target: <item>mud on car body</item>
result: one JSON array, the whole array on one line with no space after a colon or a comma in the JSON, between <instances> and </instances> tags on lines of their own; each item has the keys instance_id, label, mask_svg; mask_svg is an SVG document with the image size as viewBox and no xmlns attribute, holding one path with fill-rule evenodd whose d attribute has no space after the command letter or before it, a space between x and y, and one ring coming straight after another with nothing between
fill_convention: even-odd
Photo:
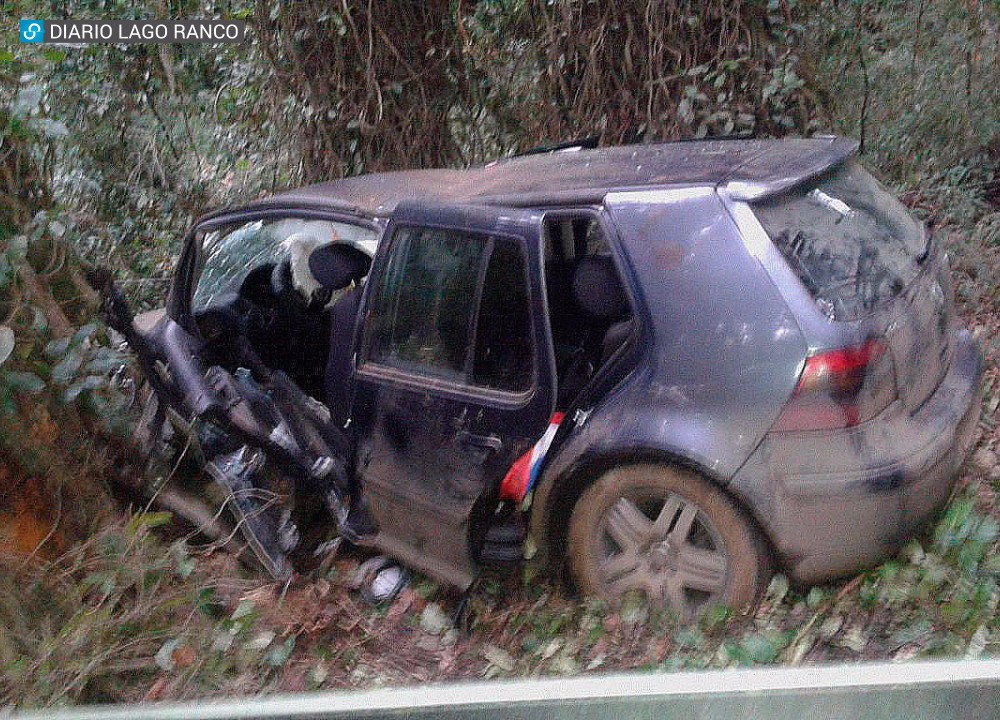
<instances>
[{"instance_id":1,"label":"mud on car body","mask_svg":"<svg viewBox=\"0 0 1000 720\"><path fill-rule=\"evenodd\" d=\"M752 607L775 566L804 583L852 572L891 553L945 500L978 418L981 356L970 335L955 324L946 258L932 236L861 167L852 141L828 137L785 141L710 141L555 152L510 159L467 170L427 170L367 175L310 187L203 217L188 236L164 317L141 332L113 302L110 314L137 349L164 408L196 425L209 471L236 501L253 545L275 575L285 574L304 527L286 511L321 508L342 535L462 588L469 588L483 562L518 559L528 526L544 557L585 592L613 598L633 589L688 616L713 602ZM284 480L271 488L259 468L269 463ZM280 501L270 509L258 499L265 485Z\"/></svg>"}]
</instances>

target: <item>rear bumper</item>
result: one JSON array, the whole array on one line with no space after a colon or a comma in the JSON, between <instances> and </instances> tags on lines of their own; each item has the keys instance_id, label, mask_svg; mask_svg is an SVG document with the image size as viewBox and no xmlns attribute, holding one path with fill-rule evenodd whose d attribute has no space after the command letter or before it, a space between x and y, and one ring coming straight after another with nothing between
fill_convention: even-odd
<instances>
[{"instance_id":1,"label":"rear bumper","mask_svg":"<svg viewBox=\"0 0 1000 720\"><path fill-rule=\"evenodd\" d=\"M769 434L732 480L729 487L751 509L771 539L785 572L797 582L812 583L853 572L886 558L918 530L948 498L957 471L973 441L981 404L982 355L968 331L955 333L951 366L935 391L913 415L896 402L876 418L856 428L835 432Z\"/></svg>"}]
</instances>

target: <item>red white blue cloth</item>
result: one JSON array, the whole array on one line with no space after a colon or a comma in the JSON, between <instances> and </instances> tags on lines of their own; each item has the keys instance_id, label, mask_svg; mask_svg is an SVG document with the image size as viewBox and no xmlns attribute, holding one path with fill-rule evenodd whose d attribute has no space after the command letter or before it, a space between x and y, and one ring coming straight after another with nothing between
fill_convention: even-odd
<instances>
[{"instance_id":1,"label":"red white blue cloth","mask_svg":"<svg viewBox=\"0 0 1000 720\"><path fill-rule=\"evenodd\" d=\"M564 417L564 413L558 412L551 416L548 427L542 436L531 449L526 452L515 461L502 481L500 492L500 499L519 503L533 487L537 479L542 461L550 446L558 428Z\"/></svg>"}]
</instances>

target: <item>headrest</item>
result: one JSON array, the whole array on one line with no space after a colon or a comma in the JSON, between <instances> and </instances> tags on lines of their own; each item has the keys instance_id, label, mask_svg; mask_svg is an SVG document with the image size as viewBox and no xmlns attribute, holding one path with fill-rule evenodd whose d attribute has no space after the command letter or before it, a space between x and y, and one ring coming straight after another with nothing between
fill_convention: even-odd
<instances>
[{"instance_id":1,"label":"headrest","mask_svg":"<svg viewBox=\"0 0 1000 720\"><path fill-rule=\"evenodd\" d=\"M614 320L625 315L629 307L627 298L611 256L606 254L584 256L578 262L573 275L572 290L575 301L586 312L595 317L608 320Z\"/></svg>"},{"instance_id":2,"label":"headrest","mask_svg":"<svg viewBox=\"0 0 1000 720\"><path fill-rule=\"evenodd\" d=\"M332 291L345 287L353 281L358 282L368 274L372 261L368 254L355 246L345 243L334 243L317 248L309 255L308 264L311 274L325 290Z\"/></svg>"}]
</instances>

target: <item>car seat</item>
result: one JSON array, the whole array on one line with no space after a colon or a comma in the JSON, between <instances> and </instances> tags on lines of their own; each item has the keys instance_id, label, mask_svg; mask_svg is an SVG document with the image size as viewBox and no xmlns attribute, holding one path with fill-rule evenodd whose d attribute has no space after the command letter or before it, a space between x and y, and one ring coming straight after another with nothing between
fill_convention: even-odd
<instances>
[{"instance_id":1,"label":"car seat","mask_svg":"<svg viewBox=\"0 0 1000 720\"><path fill-rule=\"evenodd\" d=\"M367 275L371 265L371 258L361 250L347 244L333 244L313 251L309 259L309 270L321 286L331 293L348 287L333 303L328 312L329 346L324 375L324 398L336 425L342 427L347 421L350 411L350 379L353 369L351 354L354 330L362 294L361 279Z\"/></svg>"},{"instance_id":2,"label":"car seat","mask_svg":"<svg viewBox=\"0 0 1000 720\"><path fill-rule=\"evenodd\" d=\"M602 365L625 343L632 331L632 319L626 293L611 255L601 254L581 257L573 274L573 298L578 306L591 318L592 331L585 344L596 369Z\"/></svg>"}]
</instances>

